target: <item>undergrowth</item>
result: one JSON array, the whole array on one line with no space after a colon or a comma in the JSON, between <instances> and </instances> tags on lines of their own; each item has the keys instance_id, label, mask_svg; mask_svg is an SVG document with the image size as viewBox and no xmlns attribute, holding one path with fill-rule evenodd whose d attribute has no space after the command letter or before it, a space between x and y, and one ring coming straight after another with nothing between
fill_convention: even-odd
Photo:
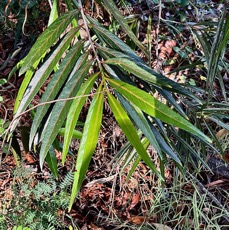
<instances>
[{"instance_id":1,"label":"undergrowth","mask_svg":"<svg viewBox=\"0 0 229 230\"><path fill-rule=\"evenodd\" d=\"M71 172L69 172L61 183L57 183L57 182L53 177L49 175L47 179L37 180L34 175L30 168L18 167L14 172L13 182L11 186L8 191L10 197L9 198L8 202L6 194L2 202L0 213L0 229L5 230L10 227L17 226L27 227L33 230L43 230L64 229L65 225L63 220L65 215L65 211L67 207L69 200L69 193L68 188L72 182L73 178Z\"/></svg>"}]
</instances>

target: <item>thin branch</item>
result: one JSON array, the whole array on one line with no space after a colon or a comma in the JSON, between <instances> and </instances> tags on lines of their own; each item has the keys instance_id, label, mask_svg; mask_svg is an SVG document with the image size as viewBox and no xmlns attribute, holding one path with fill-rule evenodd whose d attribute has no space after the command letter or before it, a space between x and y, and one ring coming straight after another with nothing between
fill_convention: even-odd
<instances>
[{"instance_id":1,"label":"thin branch","mask_svg":"<svg viewBox=\"0 0 229 230\"><path fill-rule=\"evenodd\" d=\"M82 4L82 1L80 0L78 0L79 8L81 13L85 28L86 32L88 36L89 42L90 43L94 54L99 66L99 68L101 71L102 73L102 66L99 58L96 51L95 46L91 38L90 33L87 22L86 16L85 16Z\"/></svg>"}]
</instances>

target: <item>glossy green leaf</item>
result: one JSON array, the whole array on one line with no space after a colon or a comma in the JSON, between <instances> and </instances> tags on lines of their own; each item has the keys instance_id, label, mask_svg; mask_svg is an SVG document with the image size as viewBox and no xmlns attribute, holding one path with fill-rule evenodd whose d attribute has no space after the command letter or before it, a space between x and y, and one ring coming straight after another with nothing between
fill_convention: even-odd
<instances>
[{"instance_id":1,"label":"glossy green leaf","mask_svg":"<svg viewBox=\"0 0 229 230\"><path fill-rule=\"evenodd\" d=\"M89 109L86 120L83 132L83 136L79 147L77 159L74 176L74 181L70 200L69 209L70 210L79 191L87 171L89 164L97 143L99 135L100 127L101 127L103 110L104 97L102 89L102 85L101 84L97 91L97 94L95 94Z\"/></svg>"},{"instance_id":2,"label":"glossy green leaf","mask_svg":"<svg viewBox=\"0 0 229 230\"><path fill-rule=\"evenodd\" d=\"M108 30L104 28L100 25L97 22L97 21L89 17L88 18L91 23L92 23L91 26L92 30L96 33L99 38L111 48L112 48L115 50L121 50L122 52L130 57L136 59L134 60L142 61L140 57L136 55L136 53L127 45L120 39L115 35Z\"/></svg>"},{"instance_id":3,"label":"glossy green leaf","mask_svg":"<svg viewBox=\"0 0 229 230\"><path fill-rule=\"evenodd\" d=\"M16 108L15 110L16 112L15 117L19 114L24 111L45 81L53 70L57 63L60 59L64 52L65 52L76 32L80 28L76 28L76 29L71 30L68 35L67 34L64 38L45 63L38 69L31 81L30 80L31 74L29 69L29 78L26 78L23 82L21 87L20 88L19 93L17 97L17 103L20 103L18 107L16 103ZM28 83L30 83L29 84L25 92L25 89Z\"/></svg>"},{"instance_id":4,"label":"glossy green leaf","mask_svg":"<svg viewBox=\"0 0 229 230\"><path fill-rule=\"evenodd\" d=\"M161 159L163 159L163 155L161 151L161 149L153 133L152 132L150 127L148 123L141 110L137 107L135 107L129 103L126 99L121 96L123 95L117 94L118 98L124 107L131 117L135 123L140 129L143 133L148 139L157 152Z\"/></svg>"},{"instance_id":5,"label":"glossy green leaf","mask_svg":"<svg viewBox=\"0 0 229 230\"><path fill-rule=\"evenodd\" d=\"M82 132L74 129L72 133L72 138L77 139L81 139L82 137ZM61 128L59 132L59 135L63 137L67 136L66 135L66 129L65 128Z\"/></svg>"},{"instance_id":6,"label":"glossy green leaf","mask_svg":"<svg viewBox=\"0 0 229 230\"><path fill-rule=\"evenodd\" d=\"M49 17L48 26L52 24L58 17L59 3L59 1L57 0L53 0L53 5L52 3L51 11Z\"/></svg>"},{"instance_id":7,"label":"glossy green leaf","mask_svg":"<svg viewBox=\"0 0 229 230\"><path fill-rule=\"evenodd\" d=\"M45 157L58 133L66 118L70 107L72 102L71 100L66 100L59 102L55 103L55 104L45 126L44 126L42 142L40 153L40 164L41 168L42 168ZM65 85L62 90L58 98L59 99L67 99L67 98L75 96L78 91L80 88L85 77L88 73L88 71L91 66L92 62L90 61L89 61L79 69Z\"/></svg>"},{"instance_id":8,"label":"glossy green leaf","mask_svg":"<svg viewBox=\"0 0 229 230\"><path fill-rule=\"evenodd\" d=\"M108 91L108 101L111 108L118 123L122 130L125 134L127 138L131 144L133 146L144 161L155 173L156 175L162 179L160 174L156 168L154 164L150 158L144 147L141 142L134 126L125 111L120 104L115 98L116 97L112 96Z\"/></svg>"},{"instance_id":9,"label":"glossy green leaf","mask_svg":"<svg viewBox=\"0 0 229 230\"><path fill-rule=\"evenodd\" d=\"M19 75L21 75L34 65L35 62L42 57L43 54L47 52L47 51L57 40L64 31L75 16L77 14L78 10L74 10L68 12L61 16L57 19L39 36L37 40L26 57L23 59L23 63L19 73Z\"/></svg>"},{"instance_id":10,"label":"glossy green leaf","mask_svg":"<svg viewBox=\"0 0 229 230\"><path fill-rule=\"evenodd\" d=\"M52 173L56 180L57 178L58 180L58 171L57 164L57 160L54 149L53 148L52 146L47 154L46 159L47 164L48 162L49 169L50 169Z\"/></svg>"},{"instance_id":11,"label":"glossy green leaf","mask_svg":"<svg viewBox=\"0 0 229 230\"><path fill-rule=\"evenodd\" d=\"M66 130L65 132L63 148L62 157L62 163L64 164L68 150L73 134L74 129L78 120L80 113L85 102L87 98L87 94L90 92L95 81L98 77L100 73L97 73L92 76L90 76L88 80L84 83L78 92L76 96L77 96L77 98L73 100L71 107L70 107L66 122L65 129Z\"/></svg>"},{"instance_id":12,"label":"glossy green leaf","mask_svg":"<svg viewBox=\"0 0 229 230\"><path fill-rule=\"evenodd\" d=\"M130 101L146 113L154 117L158 118L162 121L175 126L184 130L206 141L211 142L210 138L209 138L194 126L187 120L164 104L159 101L147 93L133 86L118 80L108 79L107 79L110 83L113 88L123 95Z\"/></svg>"},{"instance_id":13,"label":"glossy green leaf","mask_svg":"<svg viewBox=\"0 0 229 230\"><path fill-rule=\"evenodd\" d=\"M65 57L59 66L59 67L52 77L43 95L42 96L40 103L44 103L45 102L54 100L57 95L58 95L59 91L65 82L74 66L77 59L78 59L81 52L83 46L83 42L79 40L72 48ZM33 121L30 134L30 149L32 144L34 137L41 122L51 105L52 104L47 104L42 106L38 107L34 118ZM86 54L84 58L84 59L86 63L87 56Z\"/></svg>"},{"instance_id":14,"label":"glossy green leaf","mask_svg":"<svg viewBox=\"0 0 229 230\"><path fill-rule=\"evenodd\" d=\"M122 15L117 7L113 1L114 0L102 0L103 3L105 7L115 18L119 23L123 29L126 34L127 32L127 34L138 47L147 55L148 55L145 48L141 42L138 39L128 25L125 19Z\"/></svg>"},{"instance_id":15,"label":"glossy green leaf","mask_svg":"<svg viewBox=\"0 0 229 230\"><path fill-rule=\"evenodd\" d=\"M138 62L134 62L126 58L111 58L113 59L106 60L105 63L108 64L119 66L125 70L129 73L133 74L137 77L142 79L143 80L153 84L156 86L161 87L169 91L180 93L193 98L197 99L192 93L186 90L181 86L177 83L162 75L157 73L142 63Z\"/></svg>"}]
</instances>

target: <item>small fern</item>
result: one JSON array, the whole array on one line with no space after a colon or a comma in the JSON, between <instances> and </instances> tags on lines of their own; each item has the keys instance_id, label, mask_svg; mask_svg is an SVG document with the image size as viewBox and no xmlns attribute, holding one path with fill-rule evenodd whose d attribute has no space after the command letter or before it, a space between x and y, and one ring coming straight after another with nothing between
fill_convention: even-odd
<instances>
[{"instance_id":1,"label":"small fern","mask_svg":"<svg viewBox=\"0 0 229 230\"><path fill-rule=\"evenodd\" d=\"M69 171L66 175L64 179L60 184L59 187L60 185L61 190L65 190L72 184L74 177L74 175L72 171Z\"/></svg>"},{"instance_id":2,"label":"small fern","mask_svg":"<svg viewBox=\"0 0 229 230\"><path fill-rule=\"evenodd\" d=\"M5 216L0 216L0 230L4 230L10 227L15 226L20 226L29 228L32 230L43 230L63 229L65 227L63 221L60 221L60 216L57 215L57 210L61 209L64 210L67 208L69 201L70 194L67 193L67 190L63 190L62 188L66 188L70 181L71 176L69 173L64 179L64 183L61 181L62 187L51 176L47 180L39 181L36 185L36 179L31 172L31 170L22 167L16 169L14 173L14 182L12 188L14 194L14 198L12 200ZM6 219L8 223L9 222L7 227Z\"/></svg>"}]
</instances>

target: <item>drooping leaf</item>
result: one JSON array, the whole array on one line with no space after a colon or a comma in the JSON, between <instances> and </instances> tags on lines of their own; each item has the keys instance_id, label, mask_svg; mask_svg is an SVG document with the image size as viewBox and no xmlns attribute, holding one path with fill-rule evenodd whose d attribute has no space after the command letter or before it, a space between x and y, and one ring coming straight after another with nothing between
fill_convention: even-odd
<instances>
[{"instance_id":1,"label":"drooping leaf","mask_svg":"<svg viewBox=\"0 0 229 230\"><path fill-rule=\"evenodd\" d=\"M99 38L102 38L99 40L105 41L103 42L109 46L109 47L114 49L115 50L121 50L122 52L135 60L142 61L140 57L127 45L120 39L115 35L108 30L104 28L95 20L93 18L87 17L90 22L92 23L91 26L92 30L96 33Z\"/></svg>"},{"instance_id":2,"label":"drooping leaf","mask_svg":"<svg viewBox=\"0 0 229 230\"><path fill-rule=\"evenodd\" d=\"M49 17L48 26L50 25L58 18L59 4L58 0L53 0L53 5L52 3L51 11Z\"/></svg>"},{"instance_id":3,"label":"drooping leaf","mask_svg":"<svg viewBox=\"0 0 229 230\"><path fill-rule=\"evenodd\" d=\"M123 95L130 101L146 113L154 117L158 118L162 121L175 126L184 130L196 136L201 139L206 141L211 142L210 138L209 138L194 126L187 120L164 104L159 101L158 100L142 90L138 89L138 88L118 80L108 79L107 79L113 88Z\"/></svg>"},{"instance_id":4,"label":"drooping leaf","mask_svg":"<svg viewBox=\"0 0 229 230\"><path fill-rule=\"evenodd\" d=\"M87 98L87 95L90 91L95 81L100 73L97 73L92 76L90 76L88 80L84 83L78 92L76 96L77 96L77 98L73 100L73 101L69 110L69 111L66 122L65 128L65 132L63 148L62 155L62 164L64 164L68 150L72 136L73 136L73 132L79 117L79 115L84 104Z\"/></svg>"},{"instance_id":5,"label":"drooping leaf","mask_svg":"<svg viewBox=\"0 0 229 230\"><path fill-rule=\"evenodd\" d=\"M105 63L108 64L119 66L128 72L143 80L153 84L158 87L161 87L169 91L176 92L187 96L192 98L196 100L198 100L192 93L188 91L177 83L154 71L141 62L133 62L133 61L126 58L113 58L106 60Z\"/></svg>"},{"instance_id":6,"label":"drooping leaf","mask_svg":"<svg viewBox=\"0 0 229 230\"><path fill-rule=\"evenodd\" d=\"M92 62L90 61L89 61L79 69L65 85L62 90L58 98L59 99L64 99L64 101L59 102L55 103L55 104L43 130L42 139L42 143L40 153L40 164L41 168L42 168L45 157L58 133L63 123L67 116L69 108L70 108L72 101L66 100L70 97L72 97L76 95L81 86L85 76L88 74L88 71L91 66Z\"/></svg>"},{"instance_id":7,"label":"drooping leaf","mask_svg":"<svg viewBox=\"0 0 229 230\"><path fill-rule=\"evenodd\" d=\"M102 84L101 84L97 91L97 94L95 94L89 109L86 120L83 132L83 137L82 137L78 153L76 165L75 169L73 186L70 200L69 209L70 210L74 202L74 200L78 193L83 181L90 162L92 156L97 143L100 129L102 120L103 107L104 97L102 89Z\"/></svg>"},{"instance_id":8,"label":"drooping leaf","mask_svg":"<svg viewBox=\"0 0 229 230\"><path fill-rule=\"evenodd\" d=\"M30 69L27 73L29 74L24 80L21 86L16 100L15 111L16 112L15 116L19 115L20 113L24 111L38 91L52 71L57 63L60 59L64 52L65 52L76 32L80 28L75 28L67 34L55 50L48 59L37 71L31 81L30 80L33 72Z\"/></svg>"},{"instance_id":9,"label":"drooping leaf","mask_svg":"<svg viewBox=\"0 0 229 230\"><path fill-rule=\"evenodd\" d=\"M141 142L134 126L125 111L120 104L115 98L116 97L112 96L108 91L108 98L109 104L119 125L125 134L131 145L133 145L138 153L144 161L155 173L158 177L162 179L160 174L157 170L154 164L150 158L144 147Z\"/></svg>"},{"instance_id":10,"label":"drooping leaf","mask_svg":"<svg viewBox=\"0 0 229 230\"><path fill-rule=\"evenodd\" d=\"M68 12L61 16L52 23L39 37L31 49L27 56L23 59L23 63L19 73L19 75L21 75L26 72L29 68L31 68L36 61L42 57L42 56L56 41L64 31L75 16L77 14L78 10L74 10Z\"/></svg>"},{"instance_id":11,"label":"drooping leaf","mask_svg":"<svg viewBox=\"0 0 229 230\"><path fill-rule=\"evenodd\" d=\"M108 11L108 12L112 12L111 13L119 23L122 27L123 29L137 46L147 55L148 55L145 48L141 42L138 39L130 28L126 22L125 18L122 15L117 7L113 1L114 0L102 0L103 3L105 7Z\"/></svg>"},{"instance_id":12,"label":"drooping leaf","mask_svg":"<svg viewBox=\"0 0 229 230\"><path fill-rule=\"evenodd\" d=\"M77 59L78 59L81 52L83 46L83 42L79 40L72 48L65 57L59 66L58 70L55 72L50 81L43 95L42 96L40 103L42 103L54 100L58 93L61 88L65 82L74 66ZM37 110L34 118L33 121L30 134L30 149L32 144L34 137L41 122L51 105L52 104L45 104L47 105L39 106ZM87 59L87 55L85 55L85 59Z\"/></svg>"},{"instance_id":13,"label":"drooping leaf","mask_svg":"<svg viewBox=\"0 0 229 230\"><path fill-rule=\"evenodd\" d=\"M57 160L54 149L53 148L52 146L47 154L46 158L46 162L47 162L50 169L52 173L56 180L57 178L58 180L58 171L57 164Z\"/></svg>"},{"instance_id":14,"label":"drooping leaf","mask_svg":"<svg viewBox=\"0 0 229 230\"><path fill-rule=\"evenodd\" d=\"M177 164L181 165L181 163L179 157L177 155L171 148L167 142L167 141L154 126L153 124L148 121L150 126L151 130L156 138L158 143L160 146L161 150L173 159Z\"/></svg>"},{"instance_id":15,"label":"drooping leaf","mask_svg":"<svg viewBox=\"0 0 229 230\"><path fill-rule=\"evenodd\" d=\"M126 110L132 118L135 123L140 129L143 133L148 139L157 152L161 159L163 159L163 155L161 151L161 149L154 135L151 130L149 125L141 110L137 107L133 107L122 95L118 94L117 93L118 98Z\"/></svg>"}]
</instances>

